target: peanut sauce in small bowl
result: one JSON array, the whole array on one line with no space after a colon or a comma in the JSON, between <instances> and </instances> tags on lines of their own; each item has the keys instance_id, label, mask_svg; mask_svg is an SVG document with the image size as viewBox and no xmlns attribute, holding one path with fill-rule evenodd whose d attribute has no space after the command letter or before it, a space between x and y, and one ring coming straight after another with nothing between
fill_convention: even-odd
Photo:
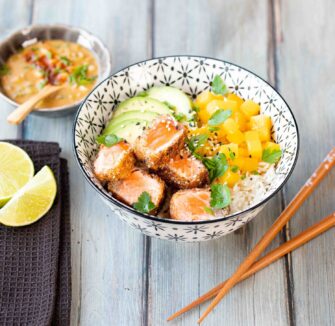
<instances>
[{"instance_id":1,"label":"peanut sauce in small bowl","mask_svg":"<svg viewBox=\"0 0 335 326\"><path fill-rule=\"evenodd\" d=\"M23 103L35 95L47 85L64 85L61 90L38 103L33 113L42 114L62 115L73 111L90 92L100 79L106 78L110 72L110 57L107 49L96 37L80 29L62 25L35 25L19 31L13 34L0 45L0 95L11 104L17 105Z\"/></svg>"}]
</instances>

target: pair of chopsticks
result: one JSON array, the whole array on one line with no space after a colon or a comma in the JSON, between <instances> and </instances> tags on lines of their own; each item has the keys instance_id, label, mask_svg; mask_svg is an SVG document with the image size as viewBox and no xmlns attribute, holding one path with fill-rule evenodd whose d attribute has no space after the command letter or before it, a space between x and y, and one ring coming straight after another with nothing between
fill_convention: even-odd
<instances>
[{"instance_id":1,"label":"pair of chopsticks","mask_svg":"<svg viewBox=\"0 0 335 326\"><path fill-rule=\"evenodd\" d=\"M192 309L202 303L214 297L214 299L198 321L199 325L228 292L233 287L238 283L252 275L293 250L297 248L334 226L335 226L335 211L331 214L298 235L272 251L256 262L257 259L280 231L287 223L306 199L313 192L316 187L328 173L335 164L335 147L328 154L324 161L323 161L289 204L243 262L229 279L219 284L209 291L197 299L168 318L169 321Z\"/></svg>"}]
</instances>

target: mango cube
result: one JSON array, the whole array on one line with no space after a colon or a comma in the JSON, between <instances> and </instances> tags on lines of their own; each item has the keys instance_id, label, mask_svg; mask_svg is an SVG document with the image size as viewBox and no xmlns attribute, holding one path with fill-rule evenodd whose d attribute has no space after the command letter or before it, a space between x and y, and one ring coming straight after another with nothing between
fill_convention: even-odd
<instances>
[{"instance_id":1,"label":"mango cube","mask_svg":"<svg viewBox=\"0 0 335 326\"><path fill-rule=\"evenodd\" d=\"M232 160L238 157L239 148L237 144L233 143L231 143L229 144L221 145L219 151L221 153L225 154L226 158L228 159L232 159Z\"/></svg>"},{"instance_id":2,"label":"mango cube","mask_svg":"<svg viewBox=\"0 0 335 326\"><path fill-rule=\"evenodd\" d=\"M261 160L262 156L262 150L263 152L262 146L259 135L257 131L248 131L244 134L247 147L248 151L250 156L259 160Z\"/></svg>"},{"instance_id":3,"label":"mango cube","mask_svg":"<svg viewBox=\"0 0 335 326\"><path fill-rule=\"evenodd\" d=\"M260 139L262 142L266 141L270 141L271 137L271 125L272 127L271 119L269 116L263 115L255 115L257 116L252 116L250 119L250 126L251 130L255 130L259 133Z\"/></svg>"},{"instance_id":4,"label":"mango cube","mask_svg":"<svg viewBox=\"0 0 335 326\"><path fill-rule=\"evenodd\" d=\"M242 104L245 101L242 98L237 95L233 93L230 93L227 95L227 99L233 101L235 101L237 104L238 109Z\"/></svg>"},{"instance_id":5,"label":"mango cube","mask_svg":"<svg viewBox=\"0 0 335 326\"><path fill-rule=\"evenodd\" d=\"M248 157L249 155L248 149L243 147L239 146L238 154L239 156Z\"/></svg>"},{"instance_id":6,"label":"mango cube","mask_svg":"<svg viewBox=\"0 0 335 326\"><path fill-rule=\"evenodd\" d=\"M249 117L259 114L260 110L260 106L258 104L251 100L246 100L240 107L240 109L245 115Z\"/></svg>"},{"instance_id":7,"label":"mango cube","mask_svg":"<svg viewBox=\"0 0 335 326\"><path fill-rule=\"evenodd\" d=\"M234 165L237 165L241 171L242 170L244 172L248 172L257 171L258 167L258 160L254 158L244 157L239 157L234 160Z\"/></svg>"},{"instance_id":8,"label":"mango cube","mask_svg":"<svg viewBox=\"0 0 335 326\"><path fill-rule=\"evenodd\" d=\"M238 125L239 129L242 131L248 130L247 129L248 123L247 118L242 112L238 111L237 111L232 114L232 117Z\"/></svg>"},{"instance_id":9,"label":"mango cube","mask_svg":"<svg viewBox=\"0 0 335 326\"><path fill-rule=\"evenodd\" d=\"M215 99L220 100L224 99L222 95L216 95L211 92L208 90L205 91L201 92L197 97L195 101L195 103L199 108L201 110L205 110L208 103Z\"/></svg>"},{"instance_id":10,"label":"mango cube","mask_svg":"<svg viewBox=\"0 0 335 326\"><path fill-rule=\"evenodd\" d=\"M237 173L230 170L232 169L228 169L225 173L224 175L219 178L218 177L218 182L224 184L226 183L229 187L233 187L240 179L240 175Z\"/></svg>"},{"instance_id":11,"label":"mango cube","mask_svg":"<svg viewBox=\"0 0 335 326\"><path fill-rule=\"evenodd\" d=\"M263 149L270 149L271 151L276 150L280 150L280 145L274 142L267 142L263 144Z\"/></svg>"}]
</instances>

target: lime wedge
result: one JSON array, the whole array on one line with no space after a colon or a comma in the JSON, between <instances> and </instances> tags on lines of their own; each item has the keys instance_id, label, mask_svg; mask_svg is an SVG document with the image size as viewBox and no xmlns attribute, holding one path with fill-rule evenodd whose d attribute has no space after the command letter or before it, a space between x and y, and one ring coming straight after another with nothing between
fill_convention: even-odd
<instances>
[{"instance_id":1,"label":"lime wedge","mask_svg":"<svg viewBox=\"0 0 335 326\"><path fill-rule=\"evenodd\" d=\"M48 166L44 166L26 185L22 187L2 209L0 209L0 223L9 226L21 226L28 225L35 222L48 212L52 205L56 196L57 188L55 178L52 171Z\"/></svg>"},{"instance_id":2,"label":"lime wedge","mask_svg":"<svg viewBox=\"0 0 335 326\"><path fill-rule=\"evenodd\" d=\"M9 143L4 142L0 142L0 208L21 188L33 177L34 173L34 168L33 163L27 153L20 148Z\"/></svg>"}]
</instances>

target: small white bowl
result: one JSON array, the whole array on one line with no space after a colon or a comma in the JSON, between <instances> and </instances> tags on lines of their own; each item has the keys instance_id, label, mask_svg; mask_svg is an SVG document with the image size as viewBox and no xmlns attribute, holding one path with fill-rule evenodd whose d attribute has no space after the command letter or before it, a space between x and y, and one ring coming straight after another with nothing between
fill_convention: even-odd
<instances>
[{"instance_id":1,"label":"small white bowl","mask_svg":"<svg viewBox=\"0 0 335 326\"><path fill-rule=\"evenodd\" d=\"M280 94L265 81L253 73L236 65L220 60L205 57L189 56L170 56L145 61L126 67L108 78L98 85L87 97L79 109L74 124L73 138L75 155L79 165L87 180L116 214L129 225L139 230L146 235L169 240L192 242L215 239L234 231L248 222L256 216L270 199L281 189L290 176L296 163L299 147L299 138L297 125L292 112ZM161 218L141 213L113 198L111 194L103 188L101 184L94 176L92 169L92 161L95 157L98 147L95 141L96 137L100 134L109 120L113 110L120 102L141 92L155 85L171 85L181 89L193 98L202 91L209 88L213 77L220 74L231 91L246 99L251 99L261 104L261 112L271 116L273 123L273 138L280 144L283 154L275 169L276 176L263 198L246 210L228 216L206 221L185 222Z\"/></svg>"},{"instance_id":2,"label":"small white bowl","mask_svg":"<svg viewBox=\"0 0 335 326\"><path fill-rule=\"evenodd\" d=\"M25 44L32 44L39 41L56 39L57 40L63 40L77 43L90 50L96 58L98 64L99 72L97 83L102 80L108 77L111 71L111 60L108 49L106 47L100 39L88 32L80 28L70 26L61 24L54 24L50 25L32 25L19 30L13 33L0 43L0 66L4 64L10 56L23 48ZM65 106L53 108L43 108L32 111L32 114L54 116L61 116L72 112L77 109L83 100L82 98L80 101ZM0 83L0 96L15 107L19 105L5 94Z\"/></svg>"}]
</instances>

